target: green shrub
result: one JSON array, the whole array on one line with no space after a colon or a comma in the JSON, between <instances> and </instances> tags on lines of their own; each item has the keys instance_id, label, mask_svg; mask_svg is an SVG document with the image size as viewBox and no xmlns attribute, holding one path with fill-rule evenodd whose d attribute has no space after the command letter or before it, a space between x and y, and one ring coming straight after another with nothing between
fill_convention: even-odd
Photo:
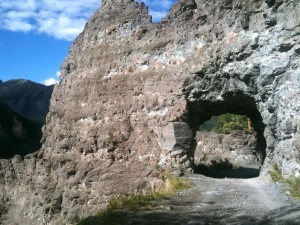
<instances>
[{"instance_id":1,"label":"green shrub","mask_svg":"<svg viewBox=\"0 0 300 225\"><path fill-rule=\"evenodd\" d=\"M112 133L109 133L108 143L113 146L117 146L118 144L118 142Z\"/></svg>"},{"instance_id":2,"label":"green shrub","mask_svg":"<svg viewBox=\"0 0 300 225\"><path fill-rule=\"evenodd\" d=\"M269 171L269 173L271 177L273 182L278 182L283 181L283 177L281 171L279 169L278 165L275 163L273 163L272 166L272 171Z\"/></svg>"},{"instance_id":3,"label":"green shrub","mask_svg":"<svg viewBox=\"0 0 300 225\"><path fill-rule=\"evenodd\" d=\"M241 115L239 115L227 113L217 117L217 122L213 130L218 133L224 133L226 129L227 130L247 130L248 128L248 120L247 116Z\"/></svg>"},{"instance_id":4,"label":"green shrub","mask_svg":"<svg viewBox=\"0 0 300 225\"><path fill-rule=\"evenodd\" d=\"M225 129L234 130L245 130L245 128L243 124L238 122L228 122L230 123L225 123L223 126L224 131Z\"/></svg>"}]
</instances>

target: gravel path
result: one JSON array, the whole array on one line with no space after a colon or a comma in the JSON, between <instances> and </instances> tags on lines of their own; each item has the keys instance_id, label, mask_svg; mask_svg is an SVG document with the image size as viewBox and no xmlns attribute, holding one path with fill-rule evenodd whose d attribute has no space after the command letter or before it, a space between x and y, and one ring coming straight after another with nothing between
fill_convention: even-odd
<instances>
[{"instance_id":1,"label":"gravel path","mask_svg":"<svg viewBox=\"0 0 300 225\"><path fill-rule=\"evenodd\" d=\"M222 225L226 224L235 225L256 225L254 224L265 225L271 224L280 225L300 225L300 201L291 198L284 194L284 189L280 184L276 184L265 181L261 178L243 179L216 179L210 178L200 175L191 175L190 177L194 186L190 189L182 192L172 198L157 201L154 208L150 210L133 213L124 211L115 212L114 220L108 224L113 225L132 225L136 224L149 225ZM91 222L94 225L103 223L95 223Z\"/></svg>"}]
</instances>

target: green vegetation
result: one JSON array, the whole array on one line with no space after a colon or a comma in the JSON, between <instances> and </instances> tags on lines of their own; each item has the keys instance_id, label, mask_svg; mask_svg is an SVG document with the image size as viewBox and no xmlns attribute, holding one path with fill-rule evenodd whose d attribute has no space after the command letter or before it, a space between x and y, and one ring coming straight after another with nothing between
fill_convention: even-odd
<instances>
[{"instance_id":1,"label":"green vegetation","mask_svg":"<svg viewBox=\"0 0 300 225\"><path fill-rule=\"evenodd\" d=\"M283 181L283 177L281 171L279 169L277 164L275 163L273 163L272 166L272 171L269 171L269 173L271 177L273 182L278 182Z\"/></svg>"},{"instance_id":2,"label":"green vegetation","mask_svg":"<svg viewBox=\"0 0 300 225\"><path fill-rule=\"evenodd\" d=\"M161 166L157 163L156 163L154 164L153 165L153 169L158 170L156 171L161 171L162 170Z\"/></svg>"},{"instance_id":3,"label":"green vegetation","mask_svg":"<svg viewBox=\"0 0 300 225\"><path fill-rule=\"evenodd\" d=\"M274 183L275 182L279 182L285 184L287 190L290 195L296 198L300 198L300 178L284 178L277 164L273 162L272 167L272 171L269 172L270 175Z\"/></svg>"},{"instance_id":4,"label":"green vegetation","mask_svg":"<svg viewBox=\"0 0 300 225\"><path fill-rule=\"evenodd\" d=\"M285 179L285 181L287 184L289 188L288 187L288 191L290 192L290 195L296 198L300 198L300 178L298 177L299 178L289 179Z\"/></svg>"},{"instance_id":5,"label":"green vegetation","mask_svg":"<svg viewBox=\"0 0 300 225\"><path fill-rule=\"evenodd\" d=\"M213 117L209 120L204 123L199 127L199 131L208 131L206 132L214 131L218 133L223 133L226 131L239 130L248 131L252 131L251 121L247 116L243 115L239 115L227 113L219 116L215 116Z\"/></svg>"},{"instance_id":6,"label":"green vegetation","mask_svg":"<svg viewBox=\"0 0 300 225\"><path fill-rule=\"evenodd\" d=\"M167 174L165 175L166 179L166 184L164 189L161 194L166 195L173 195L177 192L182 190L191 188L191 183L189 179L183 177L179 177L172 174Z\"/></svg>"},{"instance_id":7,"label":"green vegetation","mask_svg":"<svg viewBox=\"0 0 300 225\"><path fill-rule=\"evenodd\" d=\"M245 131L249 129L248 126L248 120L247 116L242 115L238 115L227 113L228 114L224 114L217 117L217 122L214 128L214 132L215 131L218 133L224 133L226 129L227 130L245 130Z\"/></svg>"},{"instance_id":8,"label":"green vegetation","mask_svg":"<svg viewBox=\"0 0 300 225\"><path fill-rule=\"evenodd\" d=\"M118 142L112 133L109 133L108 143L113 146L117 146L118 144Z\"/></svg>"},{"instance_id":9,"label":"green vegetation","mask_svg":"<svg viewBox=\"0 0 300 225\"><path fill-rule=\"evenodd\" d=\"M112 196L108 203L108 207L104 210L99 211L95 216L87 218L81 221L78 225L85 225L94 224L92 225L103 224L110 225L119 224L114 222L117 210L122 210L135 211L139 210L143 207L152 207L154 200L160 199L176 194L179 190L187 189L191 187L191 183L189 179L181 177L176 176L171 174L164 174L165 184L161 191L152 193L147 195L136 195L132 194L124 195L125 194Z\"/></svg>"},{"instance_id":10,"label":"green vegetation","mask_svg":"<svg viewBox=\"0 0 300 225\"><path fill-rule=\"evenodd\" d=\"M119 209L134 210L139 210L137 209L142 206L146 206L150 203L149 202L155 199L155 196L153 195L117 195L110 198L108 207L106 211L110 211Z\"/></svg>"}]
</instances>

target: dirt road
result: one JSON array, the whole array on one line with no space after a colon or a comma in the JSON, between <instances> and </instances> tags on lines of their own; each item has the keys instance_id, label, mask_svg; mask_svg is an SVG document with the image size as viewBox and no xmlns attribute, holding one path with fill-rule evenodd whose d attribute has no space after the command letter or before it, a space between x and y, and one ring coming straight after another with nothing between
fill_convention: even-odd
<instances>
[{"instance_id":1,"label":"dirt road","mask_svg":"<svg viewBox=\"0 0 300 225\"><path fill-rule=\"evenodd\" d=\"M168 199L160 200L156 202L156 207L150 210L133 213L133 212L120 211L115 213L115 220L109 224L118 225L124 224L129 225L139 224L146 225L222 225L226 224L235 225L272 225L300 225L300 201L288 197L284 192L284 190L280 184L276 184L265 181L261 178L243 179L216 179L210 178L200 175L192 175L188 178L192 179L193 185L191 189L184 191L175 196Z\"/></svg>"}]
</instances>

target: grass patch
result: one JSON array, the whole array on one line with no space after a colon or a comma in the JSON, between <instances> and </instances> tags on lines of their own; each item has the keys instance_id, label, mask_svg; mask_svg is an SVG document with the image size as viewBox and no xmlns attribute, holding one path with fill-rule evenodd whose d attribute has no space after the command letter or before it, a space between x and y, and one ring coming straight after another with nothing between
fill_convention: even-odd
<instances>
[{"instance_id":1,"label":"grass patch","mask_svg":"<svg viewBox=\"0 0 300 225\"><path fill-rule=\"evenodd\" d=\"M282 182L284 178L283 177L281 172L277 164L275 163L273 163L272 166L272 171L269 171L269 173L271 177L273 182Z\"/></svg>"},{"instance_id":2,"label":"grass patch","mask_svg":"<svg viewBox=\"0 0 300 225\"><path fill-rule=\"evenodd\" d=\"M294 179L285 179L285 182L288 186L288 190L291 196L296 197L294 198L299 198L300 200L300 178L296 178Z\"/></svg>"},{"instance_id":3,"label":"grass patch","mask_svg":"<svg viewBox=\"0 0 300 225\"><path fill-rule=\"evenodd\" d=\"M273 170L269 172L273 182L279 182L285 184L287 192L293 197L295 198L299 198L300 200L300 178L284 178L277 164L273 162L272 167Z\"/></svg>"},{"instance_id":4,"label":"grass patch","mask_svg":"<svg viewBox=\"0 0 300 225\"><path fill-rule=\"evenodd\" d=\"M167 195L173 195L177 193L177 192L182 190L191 188L191 183L189 179L184 177L179 177L172 174L166 174L165 176L166 180L166 184L164 189L162 192L162 194Z\"/></svg>"},{"instance_id":5,"label":"grass patch","mask_svg":"<svg viewBox=\"0 0 300 225\"><path fill-rule=\"evenodd\" d=\"M145 208L154 206L153 201L159 199L174 195L179 191L190 188L191 184L190 179L182 177L178 177L172 174L164 174L165 184L163 188L158 192L154 192L150 194L146 195L132 195L134 194L123 195L125 194L112 196L109 201L106 209L98 212L93 216L85 219L81 221L78 225L89 225L91 224L96 225L101 224L110 225L119 224L114 222L116 218L116 214L117 210L137 211Z\"/></svg>"},{"instance_id":6,"label":"grass patch","mask_svg":"<svg viewBox=\"0 0 300 225\"><path fill-rule=\"evenodd\" d=\"M118 195L111 197L109 201L109 205L107 209L108 211L120 209L132 210L136 210L142 206L146 206L150 204L148 203L156 198L155 197L154 195Z\"/></svg>"}]
</instances>

